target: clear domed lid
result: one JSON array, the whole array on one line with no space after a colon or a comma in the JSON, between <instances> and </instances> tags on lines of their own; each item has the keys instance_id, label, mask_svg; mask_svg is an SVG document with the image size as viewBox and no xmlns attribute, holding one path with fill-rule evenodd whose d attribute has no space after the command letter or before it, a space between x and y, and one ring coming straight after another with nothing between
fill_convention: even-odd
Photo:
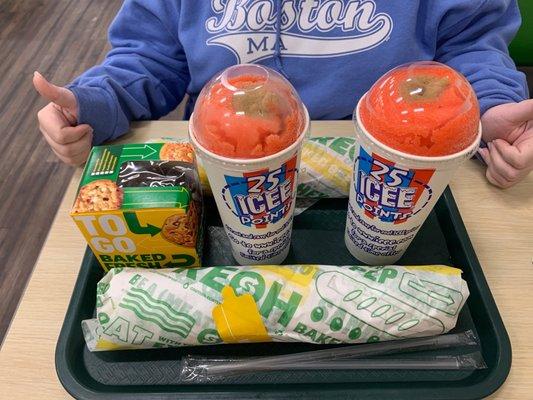
<instances>
[{"instance_id":1,"label":"clear domed lid","mask_svg":"<svg viewBox=\"0 0 533 400\"><path fill-rule=\"evenodd\" d=\"M264 157L282 151L296 141L305 128L305 113L303 104L292 85L276 71L263 66L251 64L243 64L230 67L218 74L205 85L197 100L191 122L196 140L208 150L216 154L230 158L247 159Z\"/></svg>"},{"instance_id":2,"label":"clear domed lid","mask_svg":"<svg viewBox=\"0 0 533 400\"><path fill-rule=\"evenodd\" d=\"M393 69L381 77L361 100L359 106L359 114L362 124L370 134L385 145L406 153L424 156L442 156L456 153L466 148L473 143L477 136L479 128L479 107L476 95L469 83L461 74L446 65L435 62L424 61L402 65Z\"/></svg>"}]
</instances>

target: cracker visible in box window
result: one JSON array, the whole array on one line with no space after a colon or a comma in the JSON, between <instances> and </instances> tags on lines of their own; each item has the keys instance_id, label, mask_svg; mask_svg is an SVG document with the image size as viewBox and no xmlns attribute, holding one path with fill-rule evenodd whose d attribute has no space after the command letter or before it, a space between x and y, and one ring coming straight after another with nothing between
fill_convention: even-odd
<instances>
[{"instance_id":1,"label":"cracker visible in box window","mask_svg":"<svg viewBox=\"0 0 533 400\"><path fill-rule=\"evenodd\" d=\"M81 187L72 210L75 213L111 210L117 210L122 206L123 194L122 188L118 187L117 184L110 180L103 179L91 182Z\"/></svg>"},{"instance_id":2,"label":"cracker visible in box window","mask_svg":"<svg viewBox=\"0 0 533 400\"><path fill-rule=\"evenodd\" d=\"M188 143L165 143L162 147L160 151L160 156L161 160L169 160L189 162L192 163L194 160L194 152L192 146Z\"/></svg>"}]
</instances>

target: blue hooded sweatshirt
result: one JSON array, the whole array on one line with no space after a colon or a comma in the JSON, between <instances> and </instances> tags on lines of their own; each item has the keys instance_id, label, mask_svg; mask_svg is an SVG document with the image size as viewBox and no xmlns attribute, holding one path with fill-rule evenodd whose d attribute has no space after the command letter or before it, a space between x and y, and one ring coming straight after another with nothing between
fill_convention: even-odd
<instances>
[{"instance_id":1,"label":"blue hooded sweatshirt","mask_svg":"<svg viewBox=\"0 0 533 400\"><path fill-rule=\"evenodd\" d=\"M126 0L108 32L112 48L102 64L91 68L69 86L79 101L79 123L86 123L94 127L94 144L123 135L133 120L158 119L176 108L187 92L190 96L186 116L190 115L195 100L205 83L220 70L238 63L259 63L280 71L294 85L308 109L312 119L343 119L351 116L357 101L381 75L397 65L418 60L436 60L447 64L463 73L473 86L479 99L482 113L491 107L504 103L521 101L527 97L527 87L524 75L517 71L508 54L507 46L521 24L516 0Z\"/></svg>"}]
</instances>

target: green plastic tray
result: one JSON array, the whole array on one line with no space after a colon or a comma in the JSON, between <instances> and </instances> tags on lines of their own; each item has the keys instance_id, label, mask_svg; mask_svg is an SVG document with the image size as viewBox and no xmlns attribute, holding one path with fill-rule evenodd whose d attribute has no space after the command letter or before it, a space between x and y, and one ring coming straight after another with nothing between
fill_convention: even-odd
<instances>
[{"instance_id":1,"label":"green plastic tray","mask_svg":"<svg viewBox=\"0 0 533 400\"><path fill-rule=\"evenodd\" d=\"M484 397L495 391L506 380L511 364L511 348L509 339L449 189L444 194L399 264L431 264L436 263L459 266L463 269L471 294L466 305L460 314L456 331L472 329L478 333L481 343L481 351L489 368L475 371L379 370L357 371L310 371L272 372L248 374L213 384L184 384L180 382L181 360L185 355L213 355L246 356L281 354L316 349L316 345L296 343L277 343L207 346L172 349L90 353L86 348L80 325L81 320L92 317L94 312L96 284L102 276L102 272L90 250L87 250L56 348L56 368L60 381L70 394L79 399L203 399L274 398L297 398L366 399L471 399ZM291 251L285 263L314 263L344 265L357 263L346 250L343 239L346 214L347 200L320 200L311 208L295 218ZM209 199L206 204L207 223L204 262L205 266L235 264L213 202ZM434 354L452 354L461 350L456 349Z\"/></svg>"}]
</instances>

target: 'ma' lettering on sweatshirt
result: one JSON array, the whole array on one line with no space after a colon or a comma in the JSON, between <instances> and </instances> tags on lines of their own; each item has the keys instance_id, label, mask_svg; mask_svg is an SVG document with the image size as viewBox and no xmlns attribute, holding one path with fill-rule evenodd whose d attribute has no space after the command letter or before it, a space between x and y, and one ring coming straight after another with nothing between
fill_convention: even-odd
<instances>
[{"instance_id":1,"label":"'ma' lettering on sweatshirt","mask_svg":"<svg viewBox=\"0 0 533 400\"><path fill-rule=\"evenodd\" d=\"M312 119L342 119L350 116L357 101L383 73L400 64L420 60L436 60L447 64L463 73L474 87L479 99L482 113L497 104L520 101L528 97L525 76L515 68L506 48L520 26L520 16L515 0L251 0L126 0L110 28L109 37L112 48L103 63L88 70L70 85L79 102L79 122L91 124L95 130L95 144L117 137L126 132L132 120L156 119L172 111L188 92L191 97L186 111L188 117L198 94L206 82L220 70L238 63L259 63L278 70L292 82L309 110Z\"/></svg>"}]
</instances>

